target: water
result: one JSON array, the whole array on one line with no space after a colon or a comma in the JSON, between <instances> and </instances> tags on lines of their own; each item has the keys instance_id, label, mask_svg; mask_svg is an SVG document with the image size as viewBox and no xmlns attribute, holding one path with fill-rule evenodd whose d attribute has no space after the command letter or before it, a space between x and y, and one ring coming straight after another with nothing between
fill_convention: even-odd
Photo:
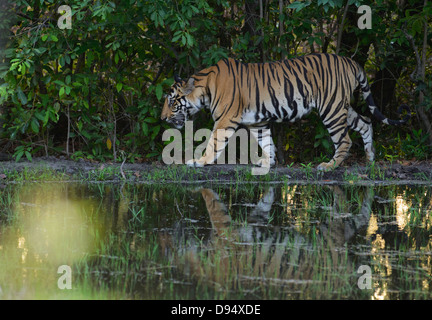
<instances>
[{"instance_id":1,"label":"water","mask_svg":"<svg viewBox=\"0 0 432 320\"><path fill-rule=\"evenodd\" d=\"M4 187L0 200L0 299L310 299L431 299L432 263L432 187L423 185L357 186L353 185L215 184L202 187L177 184L165 185L87 183L25 183Z\"/></svg>"}]
</instances>

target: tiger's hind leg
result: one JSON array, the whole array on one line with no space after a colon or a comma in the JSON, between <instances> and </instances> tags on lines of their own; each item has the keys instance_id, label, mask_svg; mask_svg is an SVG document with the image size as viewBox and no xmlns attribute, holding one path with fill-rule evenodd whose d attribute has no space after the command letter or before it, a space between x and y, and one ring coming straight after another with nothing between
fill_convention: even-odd
<instances>
[{"instance_id":1,"label":"tiger's hind leg","mask_svg":"<svg viewBox=\"0 0 432 320\"><path fill-rule=\"evenodd\" d=\"M352 142L348 134L347 114L347 110L343 109L336 115L332 117L323 118L323 122L327 129L330 135L335 147L335 153L332 159L327 163L322 163L316 168L319 170L327 171L339 166L342 161L347 157L349 150L352 144Z\"/></svg>"},{"instance_id":2,"label":"tiger's hind leg","mask_svg":"<svg viewBox=\"0 0 432 320\"><path fill-rule=\"evenodd\" d=\"M256 164L263 166L271 166L271 167L275 165L275 152L276 148L274 144L273 140L271 136L271 132L268 124L263 124L265 125L260 125L248 126L250 133L261 148L263 153L264 159L261 159L261 161Z\"/></svg>"},{"instance_id":3,"label":"tiger's hind leg","mask_svg":"<svg viewBox=\"0 0 432 320\"><path fill-rule=\"evenodd\" d=\"M354 130L358 132L362 137L364 143L364 147L368 161L373 162L375 158L375 151L373 145L373 130L370 118L360 115L350 107L348 109L348 115L347 119L349 128Z\"/></svg>"}]
</instances>

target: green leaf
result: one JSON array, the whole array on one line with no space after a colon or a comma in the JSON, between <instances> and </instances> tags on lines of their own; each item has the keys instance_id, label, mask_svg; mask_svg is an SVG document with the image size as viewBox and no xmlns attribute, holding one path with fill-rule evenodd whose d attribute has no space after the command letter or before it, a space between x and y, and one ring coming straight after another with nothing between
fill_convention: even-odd
<instances>
[{"instance_id":1,"label":"green leaf","mask_svg":"<svg viewBox=\"0 0 432 320\"><path fill-rule=\"evenodd\" d=\"M150 124L158 122L158 120L152 117L150 117L143 120L147 123L151 123Z\"/></svg>"},{"instance_id":2,"label":"green leaf","mask_svg":"<svg viewBox=\"0 0 432 320\"><path fill-rule=\"evenodd\" d=\"M117 83L116 88L119 93L122 89L123 85L122 83L121 83Z\"/></svg>"},{"instance_id":3,"label":"green leaf","mask_svg":"<svg viewBox=\"0 0 432 320\"><path fill-rule=\"evenodd\" d=\"M60 103L59 102L55 102L53 106L53 108L55 112L59 112L60 108Z\"/></svg>"},{"instance_id":4,"label":"green leaf","mask_svg":"<svg viewBox=\"0 0 432 320\"><path fill-rule=\"evenodd\" d=\"M175 42L179 40L182 35L182 31L176 31L174 34L173 39L172 37L172 42Z\"/></svg>"},{"instance_id":5,"label":"green leaf","mask_svg":"<svg viewBox=\"0 0 432 320\"><path fill-rule=\"evenodd\" d=\"M142 130L145 136L148 136L149 132L149 129L147 123L143 122L142 121L141 128L142 126Z\"/></svg>"},{"instance_id":6,"label":"green leaf","mask_svg":"<svg viewBox=\"0 0 432 320\"><path fill-rule=\"evenodd\" d=\"M156 152L152 152L148 154L147 153L146 158L148 158L153 157L158 155L160 153Z\"/></svg>"},{"instance_id":7,"label":"green leaf","mask_svg":"<svg viewBox=\"0 0 432 320\"><path fill-rule=\"evenodd\" d=\"M311 3L307 4L303 2L297 1L295 2L294 2L288 5L287 8L293 9L297 12L301 10L305 7Z\"/></svg>"},{"instance_id":8,"label":"green leaf","mask_svg":"<svg viewBox=\"0 0 432 320\"><path fill-rule=\"evenodd\" d=\"M51 108L50 111L46 111L45 114L45 115L42 120L43 122L43 123L44 128L47 124L49 120L50 112L51 111L53 110Z\"/></svg>"},{"instance_id":9,"label":"green leaf","mask_svg":"<svg viewBox=\"0 0 432 320\"><path fill-rule=\"evenodd\" d=\"M48 48L42 47L38 48L35 48L34 51L39 55L44 53L47 49ZM42 35L42 40L44 41L46 40L47 36L48 35L44 35L43 37ZM45 40L43 38L45 37Z\"/></svg>"},{"instance_id":10,"label":"green leaf","mask_svg":"<svg viewBox=\"0 0 432 320\"><path fill-rule=\"evenodd\" d=\"M124 52L120 50L119 49L117 53L119 54L120 58L124 60L125 58L126 60L126 56Z\"/></svg>"},{"instance_id":11,"label":"green leaf","mask_svg":"<svg viewBox=\"0 0 432 320\"><path fill-rule=\"evenodd\" d=\"M22 63L19 68L18 71L19 71L22 73L20 74L24 76L26 71L26 65L23 63Z\"/></svg>"},{"instance_id":12,"label":"green leaf","mask_svg":"<svg viewBox=\"0 0 432 320\"><path fill-rule=\"evenodd\" d=\"M323 145L325 149L330 149L330 144L328 140L327 139L323 139L325 140L322 140L322 145Z\"/></svg>"},{"instance_id":13,"label":"green leaf","mask_svg":"<svg viewBox=\"0 0 432 320\"><path fill-rule=\"evenodd\" d=\"M159 124L157 127L156 125L153 129L152 136L151 134L151 138L153 141L159 132L161 128L161 127Z\"/></svg>"},{"instance_id":14,"label":"green leaf","mask_svg":"<svg viewBox=\"0 0 432 320\"><path fill-rule=\"evenodd\" d=\"M18 62L16 62L12 63L10 68L8 69L11 71L15 70L20 64L19 60Z\"/></svg>"},{"instance_id":15,"label":"green leaf","mask_svg":"<svg viewBox=\"0 0 432 320\"><path fill-rule=\"evenodd\" d=\"M43 112L38 112L40 111L36 112L35 112L34 116L39 120L43 121L45 117L42 113ZM44 113L47 114L47 112Z\"/></svg>"},{"instance_id":16,"label":"green leaf","mask_svg":"<svg viewBox=\"0 0 432 320\"><path fill-rule=\"evenodd\" d=\"M188 47L192 47L194 44L194 40L192 36L188 33L186 33L187 45Z\"/></svg>"},{"instance_id":17,"label":"green leaf","mask_svg":"<svg viewBox=\"0 0 432 320\"><path fill-rule=\"evenodd\" d=\"M25 151L26 159L27 157L28 161L32 161L32 157L30 152L29 151Z\"/></svg>"},{"instance_id":18,"label":"green leaf","mask_svg":"<svg viewBox=\"0 0 432 320\"><path fill-rule=\"evenodd\" d=\"M13 155L15 156L15 161L18 162L24 154L24 150L21 150L17 152Z\"/></svg>"},{"instance_id":19,"label":"green leaf","mask_svg":"<svg viewBox=\"0 0 432 320\"><path fill-rule=\"evenodd\" d=\"M52 34L50 37L52 41L57 42L58 40L57 36Z\"/></svg>"},{"instance_id":20,"label":"green leaf","mask_svg":"<svg viewBox=\"0 0 432 320\"><path fill-rule=\"evenodd\" d=\"M37 119L35 118L33 118L31 122L31 127L34 133L39 133L39 123Z\"/></svg>"},{"instance_id":21,"label":"green leaf","mask_svg":"<svg viewBox=\"0 0 432 320\"><path fill-rule=\"evenodd\" d=\"M156 86L156 90L155 91L157 99L160 100L162 98L163 92L163 88L161 84L159 84Z\"/></svg>"},{"instance_id":22,"label":"green leaf","mask_svg":"<svg viewBox=\"0 0 432 320\"><path fill-rule=\"evenodd\" d=\"M26 96L22 90L21 87L18 87L17 90L18 97L21 102L23 105L27 104L28 101Z\"/></svg>"}]
</instances>

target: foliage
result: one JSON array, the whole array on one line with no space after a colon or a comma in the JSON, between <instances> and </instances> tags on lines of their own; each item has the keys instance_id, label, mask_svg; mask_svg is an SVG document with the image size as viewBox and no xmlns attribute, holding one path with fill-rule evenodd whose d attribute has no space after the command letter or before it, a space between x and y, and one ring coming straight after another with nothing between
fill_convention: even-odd
<instances>
[{"instance_id":1,"label":"foliage","mask_svg":"<svg viewBox=\"0 0 432 320\"><path fill-rule=\"evenodd\" d=\"M395 0L365 1L342 0L292 1L185 0L125 1L66 0L61 3L72 8L72 29L62 29L56 24L62 16L58 11L59 4L53 0L17 1L2 10L0 30L6 30L7 45L0 56L0 97L2 128L2 144L14 154L17 160L24 156L30 160L33 155L64 154L75 159L83 158L120 161L120 153L125 153L129 161L141 161L159 158L164 145L160 136L168 126L159 120L164 93L172 83L174 72L186 77L228 56L248 62L260 62L287 58L311 52L338 52L344 55L353 55L357 49L370 52L368 61L363 61L372 81L379 71L394 65L401 70L394 76L401 101L424 106L430 120L430 92L432 80L428 71L422 79L413 80L409 77L417 68L417 62L412 54L412 43L417 45L419 54L430 56L429 46L423 53L423 26L428 26L425 40L430 41L430 22L431 4L421 5L414 1L406 1L403 8ZM333 149L317 119L312 119L308 139L301 137L302 132L294 132L289 140L311 141L303 150L315 148L330 154ZM428 130L414 119L410 128L416 135L409 134L403 144L407 155L418 157L414 151L418 143L427 143ZM373 29L360 31L356 26L357 9L362 3L373 7ZM278 150L293 152L284 139L291 128L279 127L283 134L276 134ZM423 148L423 159L431 156L431 146ZM304 162L311 160L300 150L298 156ZM350 44L351 37L357 41L357 47ZM409 42L404 31L414 39ZM397 100L392 92L392 103ZM430 72L430 63L424 67Z\"/></svg>"}]
</instances>

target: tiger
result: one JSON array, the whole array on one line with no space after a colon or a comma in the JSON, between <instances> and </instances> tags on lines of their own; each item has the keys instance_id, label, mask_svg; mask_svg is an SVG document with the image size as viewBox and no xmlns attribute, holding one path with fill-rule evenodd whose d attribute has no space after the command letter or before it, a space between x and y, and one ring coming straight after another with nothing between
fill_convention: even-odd
<instances>
[{"instance_id":1,"label":"tiger","mask_svg":"<svg viewBox=\"0 0 432 320\"><path fill-rule=\"evenodd\" d=\"M213 164L223 151L229 139L240 126L248 128L254 136L262 150L266 150L266 161L259 164L274 166L276 149L269 128L272 122L294 122L308 115L313 109L317 110L321 120L328 131L335 148L334 156L330 161L319 164L316 169L326 171L338 167L347 156L352 143L348 133L349 128L361 134L367 159L372 163L375 158L375 150L373 146L373 132L371 119L356 112L350 105L350 99L358 85L359 85L372 116L382 123L389 125L401 125L407 123L411 116L409 107L404 103L398 108L399 113L407 112L402 120L393 120L384 116L375 105L364 69L351 58L327 53L317 53L285 60L262 63L244 63L231 58L224 58L216 64L196 73L185 81L175 74L173 84L167 94L160 118L178 129L182 128L187 120L204 108L208 108L215 123L203 156L198 159L189 160L186 165L198 167ZM220 128L227 132L223 138L217 139L217 133Z\"/></svg>"}]
</instances>

